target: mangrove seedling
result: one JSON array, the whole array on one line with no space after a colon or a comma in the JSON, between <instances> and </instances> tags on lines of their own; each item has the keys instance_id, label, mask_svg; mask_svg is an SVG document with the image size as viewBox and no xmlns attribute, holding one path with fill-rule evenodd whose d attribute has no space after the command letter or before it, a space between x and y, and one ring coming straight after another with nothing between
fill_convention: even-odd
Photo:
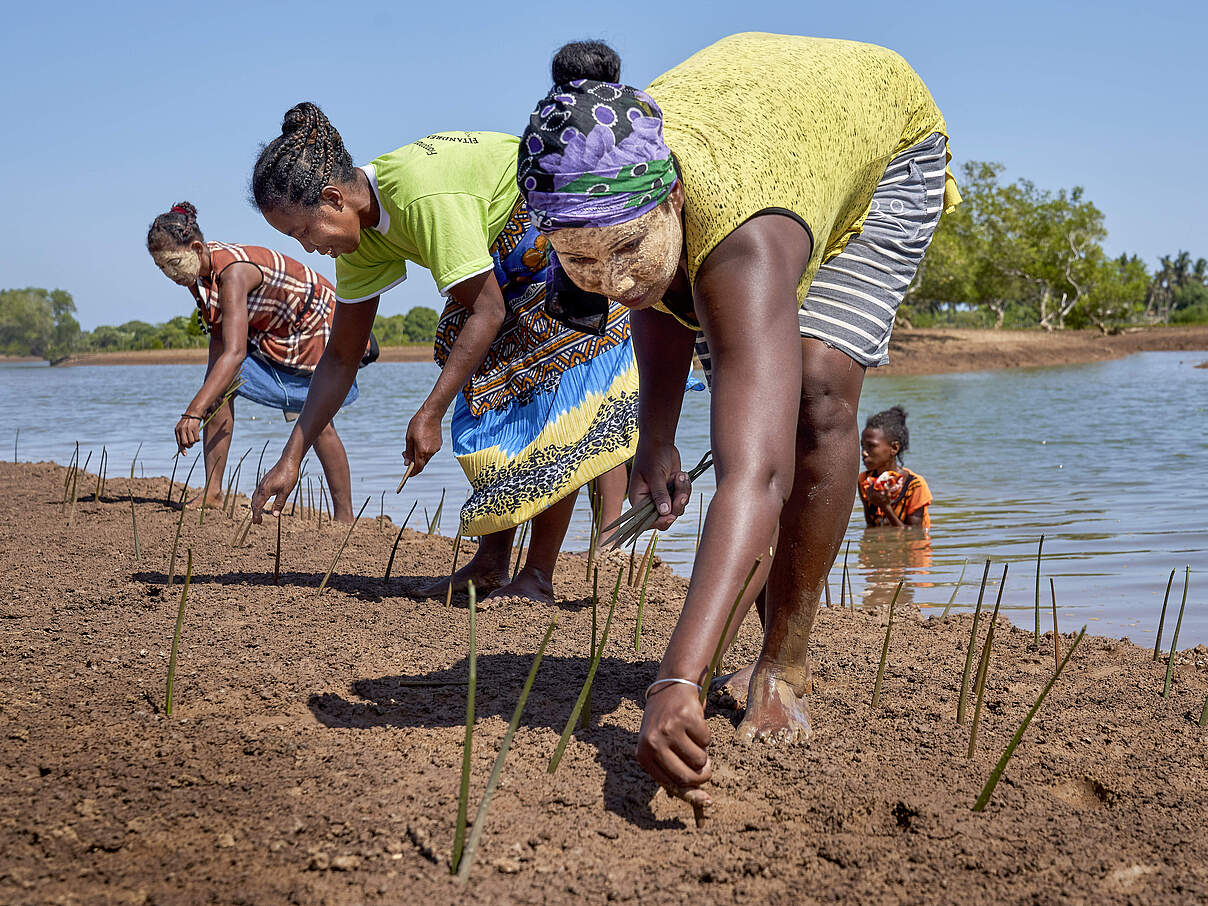
<instances>
[{"instance_id":1,"label":"mangrove seedling","mask_svg":"<svg viewBox=\"0 0 1208 906\"><path fill-rule=\"evenodd\" d=\"M446 493L446 489L442 487L442 493L437 508L429 525L427 533L430 536L436 533L439 528Z\"/></svg>"},{"instance_id":2,"label":"mangrove seedling","mask_svg":"<svg viewBox=\"0 0 1208 906\"><path fill-rule=\"evenodd\" d=\"M102 489L102 483L107 457L107 448L103 445L102 453L98 469L96 487L94 493L94 503L99 503Z\"/></svg>"},{"instance_id":3,"label":"mangrove seedling","mask_svg":"<svg viewBox=\"0 0 1208 906\"><path fill-rule=\"evenodd\" d=\"M458 524L458 529L453 544L452 562L451 569L447 586L446 601L446 608L451 607L454 581L454 576L456 572L459 555L462 536L462 529L459 517Z\"/></svg>"},{"instance_id":4,"label":"mangrove seedling","mask_svg":"<svg viewBox=\"0 0 1208 906\"><path fill-rule=\"evenodd\" d=\"M367 497L354 519L337 550L330 566L318 589L317 595L321 596L353 531L371 498Z\"/></svg>"},{"instance_id":5,"label":"mangrove seedling","mask_svg":"<svg viewBox=\"0 0 1208 906\"><path fill-rule=\"evenodd\" d=\"M1167 661L1167 667L1162 695L1163 698L1169 698L1172 683L1175 658L1177 650L1177 643L1181 627L1187 596L1190 569L1188 564L1186 568L1184 585L1181 602L1170 650Z\"/></svg>"},{"instance_id":6,"label":"mangrove seedling","mask_svg":"<svg viewBox=\"0 0 1208 906\"><path fill-rule=\"evenodd\" d=\"M14 448L13 461L15 465L18 461L18 446L20 430L18 426L15 433L14 444Z\"/></svg>"},{"instance_id":7,"label":"mangrove seedling","mask_svg":"<svg viewBox=\"0 0 1208 906\"><path fill-rule=\"evenodd\" d=\"M973 811L983 811L1016 748L1030 723L1072 656L1076 648L1086 633L1086 626L1084 625L1075 639L1055 672L1041 692L1010 741L1007 747L992 771L977 800L973 807Z\"/></svg>"},{"instance_id":8,"label":"mangrove seedling","mask_svg":"<svg viewBox=\"0 0 1208 906\"><path fill-rule=\"evenodd\" d=\"M405 529L418 504L418 499L413 504L408 513L401 527L400 532L401 534L401 529Z\"/></svg>"},{"instance_id":9,"label":"mangrove seedling","mask_svg":"<svg viewBox=\"0 0 1208 906\"><path fill-rule=\"evenodd\" d=\"M604 650L606 646L619 594L622 573L619 569L615 585L610 608L599 643L593 652L586 678L554 752L551 757L546 771L551 774L556 772L575 726L590 696L590 691Z\"/></svg>"},{"instance_id":10,"label":"mangrove seedling","mask_svg":"<svg viewBox=\"0 0 1208 906\"><path fill-rule=\"evenodd\" d=\"M184 617L187 596L191 580L192 564L192 552L190 547L187 554L187 569L185 582L183 586L171 650L168 672L165 705L165 712L169 717L172 713L175 673L176 669L178 648Z\"/></svg>"},{"instance_id":11,"label":"mangrove seedling","mask_svg":"<svg viewBox=\"0 0 1208 906\"><path fill-rule=\"evenodd\" d=\"M175 576L175 564L185 511L185 507L181 506L179 512L177 525L170 557L167 585L168 588L173 584Z\"/></svg>"},{"instance_id":12,"label":"mangrove seedling","mask_svg":"<svg viewBox=\"0 0 1208 906\"><path fill-rule=\"evenodd\" d=\"M973 624L969 640L958 699L957 718L957 723L963 725L966 707L967 692L977 636L978 625L990 564L989 558L986 560L973 618Z\"/></svg>"},{"instance_id":13,"label":"mangrove seedling","mask_svg":"<svg viewBox=\"0 0 1208 906\"><path fill-rule=\"evenodd\" d=\"M591 641L588 654L589 664L593 657L597 646L598 618L598 567L594 567L593 571L592 612L592 630ZM591 710L591 693L589 684L587 695L579 719L579 727L584 730L589 726Z\"/></svg>"},{"instance_id":14,"label":"mangrove seedling","mask_svg":"<svg viewBox=\"0 0 1208 906\"><path fill-rule=\"evenodd\" d=\"M469 876L474 856L484 828L490 801L497 787L511 742L519 723L547 645L557 625L556 617L549 625L537 652L508 727L502 740L501 747L485 789L473 824L457 867L457 879L464 882Z\"/></svg>"},{"instance_id":15,"label":"mangrove seedling","mask_svg":"<svg viewBox=\"0 0 1208 906\"><path fill-rule=\"evenodd\" d=\"M204 523L204 517L208 504L208 492L211 482L214 470L212 470L207 463L206 468L206 480L203 489L203 493L199 510L199 526ZM200 455L204 455L204 451Z\"/></svg>"},{"instance_id":16,"label":"mangrove seedling","mask_svg":"<svg viewBox=\"0 0 1208 906\"><path fill-rule=\"evenodd\" d=\"M949 613L952 607L963 582L963 578L968 564L968 558L965 558L963 563L961 572L948 602L940 616L945 618Z\"/></svg>"},{"instance_id":17,"label":"mangrove seedling","mask_svg":"<svg viewBox=\"0 0 1208 906\"><path fill-rule=\"evenodd\" d=\"M468 584L469 606L469 631L468 682L463 752L456 824L451 860L451 873L456 873L461 861L466 833L473 733L476 691L476 591L472 579Z\"/></svg>"},{"instance_id":18,"label":"mangrove seedling","mask_svg":"<svg viewBox=\"0 0 1208 906\"><path fill-rule=\"evenodd\" d=\"M521 525L516 546L516 555L514 567L512 571L512 579L514 580L520 572L524 549L524 545L527 539L530 523L527 521Z\"/></svg>"},{"instance_id":19,"label":"mangrove seedling","mask_svg":"<svg viewBox=\"0 0 1208 906\"><path fill-rule=\"evenodd\" d=\"M1059 669L1060 661L1060 637L1059 632L1054 580L1051 576L1049 580L1050 585L1052 609L1053 631L1054 655L1054 660L1055 670Z\"/></svg>"},{"instance_id":20,"label":"mangrove seedling","mask_svg":"<svg viewBox=\"0 0 1208 906\"><path fill-rule=\"evenodd\" d=\"M1172 567L1165 592L1153 654L1152 661L1157 662L1160 652L1165 619L1169 597L1176 569Z\"/></svg>"},{"instance_id":21,"label":"mangrove seedling","mask_svg":"<svg viewBox=\"0 0 1208 906\"><path fill-rule=\"evenodd\" d=\"M653 555L657 541L658 533L654 532L643 560L643 566L638 608L635 626L634 645L635 654L640 653L642 622L649 575L652 567Z\"/></svg>"},{"instance_id":22,"label":"mangrove seedling","mask_svg":"<svg viewBox=\"0 0 1208 906\"><path fill-rule=\"evenodd\" d=\"M848 586L848 556L850 548L850 539L846 544L845 548L842 572L841 577L840 604L839 602L840 609L844 609L846 602L846 594ZM850 608L854 610L854 600Z\"/></svg>"},{"instance_id":23,"label":"mangrove seedling","mask_svg":"<svg viewBox=\"0 0 1208 906\"><path fill-rule=\"evenodd\" d=\"M905 581L900 581L891 600L889 608L887 627L873 692L871 706L874 710L878 707L882 685L883 675L889 647L895 605Z\"/></svg>"},{"instance_id":24,"label":"mangrove seedling","mask_svg":"<svg viewBox=\"0 0 1208 906\"><path fill-rule=\"evenodd\" d=\"M195 458L188 472L180 494L179 503L182 510L185 506L191 476L196 466L202 458L202 452L199 452Z\"/></svg>"},{"instance_id":25,"label":"mangrove seedling","mask_svg":"<svg viewBox=\"0 0 1208 906\"><path fill-rule=\"evenodd\" d=\"M384 529L384 491L382 491L380 495L380 505L378 521L378 525L379 533L383 533Z\"/></svg>"},{"instance_id":26,"label":"mangrove seedling","mask_svg":"<svg viewBox=\"0 0 1208 906\"><path fill-rule=\"evenodd\" d=\"M209 413L201 422L200 426L203 430L208 424L217 414L230 400L246 381L241 377L237 377L227 389L222 396L214 405Z\"/></svg>"},{"instance_id":27,"label":"mangrove seedling","mask_svg":"<svg viewBox=\"0 0 1208 906\"><path fill-rule=\"evenodd\" d=\"M401 539L404 529L401 527L398 532L390 554L384 576L384 582L388 582L389 580L398 545Z\"/></svg>"},{"instance_id":28,"label":"mangrove seedling","mask_svg":"<svg viewBox=\"0 0 1208 906\"><path fill-rule=\"evenodd\" d=\"M1205 700L1198 723L1199 727L1204 727L1208 726L1208 696L1206 696Z\"/></svg>"},{"instance_id":29,"label":"mangrove seedling","mask_svg":"<svg viewBox=\"0 0 1208 906\"><path fill-rule=\"evenodd\" d=\"M629 557L627 581L627 586L632 587L634 583L635 567L636 547L639 536L635 536L632 542Z\"/></svg>"},{"instance_id":30,"label":"mangrove seedling","mask_svg":"<svg viewBox=\"0 0 1208 906\"><path fill-rule=\"evenodd\" d=\"M976 742L982 709L997 618L999 612L1007 571L1009 564L1004 564L1003 574L1001 578L994 609L991 616L986 638L983 648L974 689L976 700L971 728L968 752L968 757L972 759L976 749Z\"/></svg>"},{"instance_id":31,"label":"mangrove seedling","mask_svg":"<svg viewBox=\"0 0 1208 906\"><path fill-rule=\"evenodd\" d=\"M283 515L276 516L276 544L274 566L274 584L279 585L281 555L281 526Z\"/></svg>"},{"instance_id":32,"label":"mangrove seedling","mask_svg":"<svg viewBox=\"0 0 1208 906\"><path fill-rule=\"evenodd\" d=\"M596 481L591 482L591 521L587 562L585 579L591 577L595 563L601 523L602 503L598 497Z\"/></svg>"},{"instance_id":33,"label":"mangrove seedling","mask_svg":"<svg viewBox=\"0 0 1208 906\"><path fill-rule=\"evenodd\" d=\"M724 624L700 691L700 701L704 708L710 686L720 666L732 622L751 581L763 560L762 554L756 558L731 607Z\"/></svg>"},{"instance_id":34,"label":"mangrove seedling","mask_svg":"<svg viewBox=\"0 0 1208 906\"><path fill-rule=\"evenodd\" d=\"M256 485L259 485L262 475L262 469L263 459L269 443L269 439L266 439L258 459L256 475Z\"/></svg>"},{"instance_id":35,"label":"mangrove seedling","mask_svg":"<svg viewBox=\"0 0 1208 906\"><path fill-rule=\"evenodd\" d=\"M71 486L75 471L78 465L79 444L76 440L74 452L70 460L65 477L61 505L61 513L66 512L66 508Z\"/></svg>"},{"instance_id":36,"label":"mangrove seedling","mask_svg":"<svg viewBox=\"0 0 1208 906\"><path fill-rule=\"evenodd\" d=\"M1035 592L1034 601L1034 647L1039 648L1040 640L1040 596L1041 562L1042 551L1045 535L1042 533L1040 537L1036 558Z\"/></svg>"},{"instance_id":37,"label":"mangrove seedling","mask_svg":"<svg viewBox=\"0 0 1208 906\"><path fill-rule=\"evenodd\" d=\"M243 546L247 535L250 530L251 518L251 513L249 512L240 523L232 540L232 548L239 548Z\"/></svg>"}]
</instances>

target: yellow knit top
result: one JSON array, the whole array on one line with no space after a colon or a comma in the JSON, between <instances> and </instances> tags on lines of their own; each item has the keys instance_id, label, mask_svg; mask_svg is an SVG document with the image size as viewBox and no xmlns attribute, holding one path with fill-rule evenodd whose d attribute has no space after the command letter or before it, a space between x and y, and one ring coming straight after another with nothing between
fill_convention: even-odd
<instances>
[{"instance_id":1,"label":"yellow knit top","mask_svg":"<svg viewBox=\"0 0 1208 906\"><path fill-rule=\"evenodd\" d=\"M730 233L759 212L777 208L797 215L809 229L814 249L798 287L798 301L802 303L819 265L840 253L850 238L861 231L874 191L892 157L936 132L947 135L944 118L922 80L898 54L878 46L848 41L747 32L722 39L655 79L647 90L662 107L664 136L681 167L686 198L684 214L688 272L692 284L704 259ZM943 200L946 211L961 201L954 178L948 170Z\"/></svg>"}]
</instances>

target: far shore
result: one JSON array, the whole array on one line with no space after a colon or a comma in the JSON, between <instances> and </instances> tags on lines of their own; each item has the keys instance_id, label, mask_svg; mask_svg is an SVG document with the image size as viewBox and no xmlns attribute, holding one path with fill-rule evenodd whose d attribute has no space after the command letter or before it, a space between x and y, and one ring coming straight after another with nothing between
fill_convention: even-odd
<instances>
[{"instance_id":1,"label":"far shore","mask_svg":"<svg viewBox=\"0 0 1208 906\"><path fill-rule=\"evenodd\" d=\"M944 328L895 330L890 345L890 365L868 371L870 375L901 376L1079 364L1118 358L1140 351L1208 351L1208 325L1180 327L1154 327L1129 329L1111 336L1095 331L990 330ZM127 365L206 364L206 349L148 350L80 355L62 365ZM432 362L432 348L428 344L382 347L380 362ZM35 361L27 358L0 357L1 361Z\"/></svg>"}]
</instances>

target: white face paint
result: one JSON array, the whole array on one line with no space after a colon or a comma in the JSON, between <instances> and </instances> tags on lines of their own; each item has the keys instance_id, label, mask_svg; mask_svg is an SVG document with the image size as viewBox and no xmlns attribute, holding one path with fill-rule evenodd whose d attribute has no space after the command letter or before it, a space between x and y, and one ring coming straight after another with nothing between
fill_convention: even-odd
<instances>
[{"instance_id":1,"label":"white face paint","mask_svg":"<svg viewBox=\"0 0 1208 906\"><path fill-rule=\"evenodd\" d=\"M199 277L201 266L200 257L190 248L159 251L151 253L156 264L167 277L175 283L184 286L189 286L195 284Z\"/></svg>"},{"instance_id":2,"label":"white face paint","mask_svg":"<svg viewBox=\"0 0 1208 906\"><path fill-rule=\"evenodd\" d=\"M682 229L676 207L669 200L635 220L607 227L569 228L550 233L550 240L567 275L582 289L603 295L632 309L647 308L661 301L676 273L683 245Z\"/></svg>"}]
</instances>

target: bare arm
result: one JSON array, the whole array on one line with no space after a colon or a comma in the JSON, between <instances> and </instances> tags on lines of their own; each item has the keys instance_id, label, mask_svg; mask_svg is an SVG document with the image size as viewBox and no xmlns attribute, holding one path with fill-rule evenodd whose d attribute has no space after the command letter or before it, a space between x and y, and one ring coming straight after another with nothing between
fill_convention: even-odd
<instances>
[{"instance_id":1,"label":"bare arm","mask_svg":"<svg viewBox=\"0 0 1208 906\"><path fill-rule=\"evenodd\" d=\"M796 286L811 253L808 235L793 219L764 215L747 222L723 241L706 260L695 283L695 307L710 347L713 369L711 432L717 489L709 510L685 603L657 675L702 681L732 605L756 558L763 556L763 564L737 609L732 635L758 593L770 564L769 549L775 544L780 511L793 486L796 426L801 396L801 346L797 315ZM690 687L670 683L659 688L647 705L638 747L638 758L657 781L677 787L698 786L711 774L707 753L709 734L696 692Z\"/></svg>"},{"instance_id":2,"label":"bare arm","mask_svg":"<svg viewBox=\"0 0 1208 906\"><path fill-rule=\"evenodd\" d=\"M429 395L408 424L404 457L406 462L416 464L412 474L418 474L442 445L441 422L449 407L470 378L481 365L505 318L506 310L501 289L492 270L455 284L450 290L451 297L470 312L452 347L447 361Z\"/></svg>"},{"instance_id":3,"label":"bare arm","mask_svg":"<svg viewBox=\"0 0 1208 906\"><path fill-rule=\"evenodd\" d=\"M684 395L684 384L690 369L696 333L669 316L651 309L631 312L630 320L640 385L638 421L639 439L630 485L630 498L635 503L647 497L653 498L660 515L656 528L663 531L682 513L690 498L691 489L682 470L678 451L674 443ZM674 494L668 494L668 482L675 483Z\"/></svg>"},{"instance_id":4,"label":"bare arm","mask_svg":"<svg viewBox=\"0 0 1208 906\"><path fill-rule=\"evenodd\" d=\"M200 439L202 420L234 380L246 356L248 329L247 294L258 286L262 278L259 268L246 262L239 262L225 268L218 281L219 300L222 316L211 332L206 376L200 389L184 411L175 429L179 451L183 453Z\"/></svg>"},{"instance_id":5,"label":"bare arm","mask_svg":"<svg viewBox=\"0 0 1208 906\"><path fill-rule=\"evenodd\" d=\"M358 303L338 303L333 320L332 331L320 361L311 379L305 404L278 461L264 476L252 498L253 522L260 524L263 507L270 497L274 497L273 514L279 514L296 482L302 458L337 413L354 381L370 335L379 303L379 297Z\"/></svg>"}]
</instances>

